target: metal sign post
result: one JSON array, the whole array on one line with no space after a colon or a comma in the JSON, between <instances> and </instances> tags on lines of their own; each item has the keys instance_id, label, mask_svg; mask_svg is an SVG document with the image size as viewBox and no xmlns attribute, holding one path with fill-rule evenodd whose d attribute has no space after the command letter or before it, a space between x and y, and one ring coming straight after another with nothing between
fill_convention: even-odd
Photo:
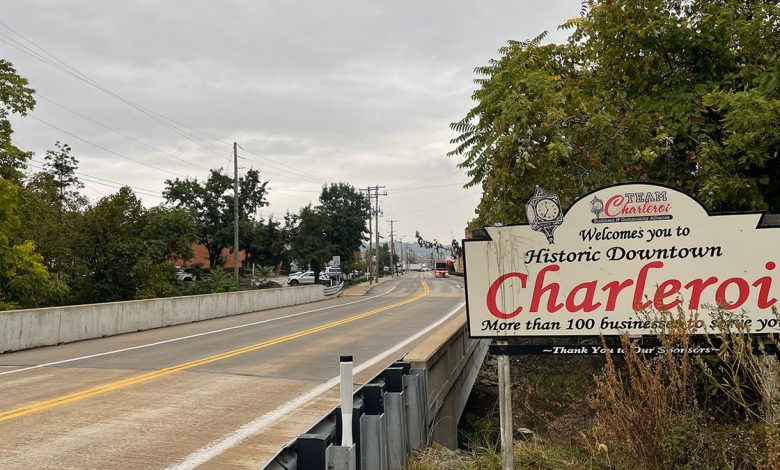
<instances>
[{"instance_id":1,"label":"metal sign post","mask_svg":"<svg viewBox=\"0 0 780 470\"><path fill-rule=\"evenodd\" d=\"M513 470L513 416L511 400L511 378L509 362L509 356L505 354L501 354L497 356L498 375L499 397L500 429L501 458L502 470ZM507 345L506 341L496 341L500 345Z\"/></svg>"}]
</instances>

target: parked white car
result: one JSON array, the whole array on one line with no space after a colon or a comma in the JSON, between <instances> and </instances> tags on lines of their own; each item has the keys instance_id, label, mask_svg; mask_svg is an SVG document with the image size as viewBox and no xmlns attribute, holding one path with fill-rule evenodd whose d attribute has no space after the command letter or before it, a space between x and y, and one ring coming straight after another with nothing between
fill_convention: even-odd
<instances>
[{"instance_id":1,"label":"parked white car","mask_svg":"<svg viewBox=\"0 0 780 470\"><path fill-rule=\"evenodd\" d=\"M342 281L343 275L339 267L329 266L322 272L321 271L321 276L331 278L337 281Z\"/></svg>"},{"instance_id":2,"label":"parked white car","mask_svg":"<svg viewBox=\"0 0 780 470\"><path fill-rule=\"evenodd\" d=\"M198 279L195 274L185 268L181 267L177 267L175 275L178 281L194 281Z\"/></svg>"},{"instance_id":3,"label":"parked white car","mask_svg":"<svg viewBox=\"0 0 780 470\"><path fill-rule=\"evenodd\" d=\"M287 284L291 286L302 284L315 284L314 271L306 271L301 273L293 273L288 276Z\"/></svg>"}]
</instances>

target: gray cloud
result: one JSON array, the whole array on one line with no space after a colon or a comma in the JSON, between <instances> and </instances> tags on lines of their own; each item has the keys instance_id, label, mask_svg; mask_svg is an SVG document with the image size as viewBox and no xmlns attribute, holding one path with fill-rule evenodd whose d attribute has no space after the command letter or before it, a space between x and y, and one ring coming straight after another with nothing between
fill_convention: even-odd
<instances>
[{"instance_id":1,"label":"gray cloud","mask_svg":"<svg viewBox=\"0 0 780 470\"><path fill-rule=\"evenodd\" d=\"M104 148L170 172L156 170L128 160L29 118L14 118L15 142L42 155L58 140L70 143L81 162L81 173L159 192L165 179L181 174L204 178L207 168L229 166L233 140L245 147L240 167L258 167L271 182L270 206L264 213L278 215L315 200L322 183L346 180L356 186L386 185L389 193L382 204L387 218L398 219L399 232L410 237L418 229L427 237L448 240L451 234L459 238L479 199L478 190L459 187L468 178L445 153L451 149L449 123L460 119L471 106L473 67L485 64L508 39L526 39L550 29L552 41L565 38L555 27L578 13L579 2L557 0L545 2L511 1L480 2L450 1L213 2L205 1L38 1L18 2L2 22L115 93L194 130L179 126L189 139L147 115L7 44L9 38L24 41L0 25L0 51L42 96L32 115ZM116 189L87 181L86 195L95 199ZM140 144L75 115L43 97L147 144ZM159 204L160 199L144 195L146 204Z\"/></svg>"}]
</instances>

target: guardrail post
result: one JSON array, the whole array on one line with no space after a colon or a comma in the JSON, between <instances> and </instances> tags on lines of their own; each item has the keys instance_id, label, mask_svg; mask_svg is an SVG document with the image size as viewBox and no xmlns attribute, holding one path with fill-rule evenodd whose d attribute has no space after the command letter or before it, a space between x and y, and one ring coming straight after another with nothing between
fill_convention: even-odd
<instances>
[{"instance_id":1,"label":"guardrail post","mask_svg":"<svg viewBox=\"0 0 780 470\"><path fill-rule=\"evenodd\" d=\"M332 445L327 448L326 453L327 466L328 470L356 470L356 446L353 442L353 411L354 407L353 392L353 360L352 356L340 356L340 376L341 380L340 384L341 412L337 421L337 433L340 437L340 445Z\"/></svg>"},{"instance_id":2,"label":"guardrail post","mask_svg":"<svg viewBox=\"0 0 780 470\"><path fill-rule=\"evenodd\" d=\"M353 392L352 388L353 382L353 360L352 356L340 356L340 388L341 410L342 421L341 438L340 442L342 446L348 447L353 444L352 435L352 424Z\"/></svg>"},{"instance_id":3,"label":"guardrail post","mask_svg":"<svg viewBox=\"0 0 780 470\"><path fill-rule=\"evenodd\" d=\"M389 462L389 470L405 469L408 458L408 433L406 403L406 399L403 389L403 367L390 367L385 369L384 376L387 389L385 396L385 408L387 417Z\"/></svg>"},{"instance_id":4,"label":"guardrail post","mask_svg":"<svg viewBox=\"0 0 780 470\"><path fill-rule=\"evenodd\" d=\"M326 451L327 466L319 467L320 469L337 470L356 470L356 449L354 444L350 446L329 446Z\"/></svg>"},{"instance_id":5,"label":"guardrail post","mask_svg":"<svg viewBox=\"0 0 780 470\"><path fill-rule=\"evenodd\" d=\"M429 431L430 433L428 416L429 406L428 399L427 376L427 371L423 368L414 368L410 370L412 374L416 374L419 378L418 382L420 406L420 413L419 417L420 421L420 428L422 435L423 443L423 447L427 447L429 444Z\"/></svg>"},{"instance_id":6,"label":"guardrail post","mask_svg":"<svg viewBox=\"0 0 780 470\"><path fill-rule=\"evenodd\" d=\"M361 431L360 420L364 413L364 406L361 398L357 397L353 406L353 412L352 417L353 425L352 430L354 443L357 457L361 456ZM362 470L360 459L356 457L356 470Z\"/></svg>"},{"instance_id":7,"label":"guardrail post","mask_svg":"<svg viewBox=\"0 0 780 470\"><path fill-rule=\"evenodd\" d=\"M420 384L421 378L419 373L415 372L403 377L404 391L407 398L407 405L406 407L407 415L409 446L411 450L422 449L425 445L424 423L422 417L424 413L425 403L421 396L421 388Z\"/></svg>"},{"instance_id":8,"label":"guardrail post","mask_svg":"<svg viewBox=\"0 0 780 470\"><path fill-rule=\"evenodd\" d=\"M321 470L326 468L326 452L330 442L330 436L327 434L303 434L298 437L297 470Z\"/></svg>"},{"instance_id":9,"label":"guardrail post","mask_svg":"<svg viewBox=\"0 0 780 470\"><path fill-rule=\"evenodd\" d=\"M384 403L385 388L384 384L377 384L371 383L364 386L362 390L365 414L360 419L360 442L361 446L360 457L361 468L365 470L388 470L388 456L386 422Z\"/></svg>"},{"instance_id":10,"label":"guardrail post","mask_svg":"<svg viewBox=\"0 0 780 470\"><path fill-rule=\"evenodd\" d=\"M409 450L421 449L425 447L427 434L426 424L427 408L427 403L422 381L424 380L424 369L412 369L410 363L399 361L392 364L392 367L403 367L403 390L406 397L406 413L408 444Z\"/></svg>"},{"instance_id":11,"label":"guardrail post","mask_svg":"<svg viewBox=\"0 0 780 470\"><path fill-rule=\"evenodd\" d=\"M360 460L359 456L361 455L361 422L360 420L364 413L364 406L362 396L355 396L353 401L352 414L352 439L355 447L356 459L356 470L360 470L361 468ZM337 414L336 418L337 434L340 433L343 425L342 421L343 419L341 414Z\"/></svg>"}]
</instances>

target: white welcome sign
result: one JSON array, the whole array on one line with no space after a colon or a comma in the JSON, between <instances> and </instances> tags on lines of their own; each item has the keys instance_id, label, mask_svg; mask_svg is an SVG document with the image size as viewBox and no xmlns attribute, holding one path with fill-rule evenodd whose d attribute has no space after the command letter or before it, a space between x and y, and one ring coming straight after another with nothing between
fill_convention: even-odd
<instances>
[{"instance_id":1,"label":"white welcome sign","mask_svg":"<svg viewBox=\"0 0 780 470\"><path fill-rule=\"evenodd\" d=\"M490 240L464 240L468 321L471 337L538 336L652 334L663 326L651 312L685 310L698 334L717 330L711 312L718 306L727 311L745 312L750 333L780 333L776 311L780 294L780 228L758 228L762 213L747 213L710 215L700 203L683 192L657 184L623 184L600 189L580 198L564 213L557 197L538 188L526 207L530 224L486 228Z\"/></svg>"}]
</instances>

